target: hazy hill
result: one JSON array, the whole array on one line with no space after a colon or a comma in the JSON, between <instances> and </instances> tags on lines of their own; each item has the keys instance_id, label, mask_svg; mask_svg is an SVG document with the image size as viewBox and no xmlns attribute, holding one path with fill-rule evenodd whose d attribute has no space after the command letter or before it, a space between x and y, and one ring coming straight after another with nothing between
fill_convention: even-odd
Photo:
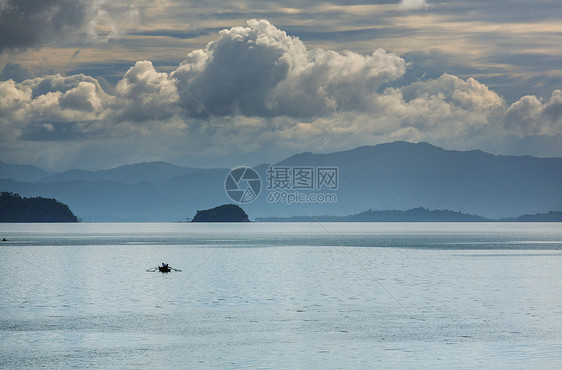
<instances>
[{"instance_id":1,"label":"hazy hill","mask_svg":"<svg viewBox=\"0 0 562 370\"><path fill-rule=\"evenodd\" d=\"M162 182L171 178L179 176L196 171L198 169L173 165L166 162L158 161L156 162L146 162L130 165L126 165L111 169L94 171L81 170L77 169L67 171L42 178L42 181L49 182L76 181L74 180L85 181L110 181L131 184L142 182Z\"/></svg>"},{"instance_id":2,"label":"hazy hill","mask_svg":"<svg viewBox=\"0 0 562 370\"><path fill-rule=\"evenodd\" d=\"M490 221L484 217L447 210L430 210L422 207L406 210L407 211L395 210L375 211L371 210L347 216L304 216L282 217L267 217L258 219L255 221L266 222L365 222L479 222Z\"/></svg>"},{"instance_id":3,"label":"hazy hill","mask_svg":"<svg viewBox=\"0 0 562 370\"><path fill-rule=\"evenodd\" d=\"M544 213L531 215L528 214L517 217L514 221L519 222L562 222L562 212L558 211L549 211L548 213Z\"/></svg>"},{"instance_id":4,"label":"hazy hill","mask_svg":"<svg viewBox=\"0 0 562 370\"><path fill-rule=\"evenodd\" d=\"M18 165L8 164L4 162L0 161L0 179L13 179L19 181L36 181L47 176L51 174L39 168L34 166L28 165Z\"/></svg>"},{"instance_id":5,"label":"hazy hill","mask_svg":"<svg viewBox=\"0 0 562 370\"><path fill-rule=\"evenodd\" d=\"M380 145L360 147L353 150L328 154L303 153L281 161L278 165L338 166L340 170L338 200L349 214L369 208L380 209L408 209L421 206L436 209L449 209L491 217L501 217L547 211L553 209L562 209L562 158L538 158L527 156L498 156L479 151L450 151L425 143L394 142Z\"/></svg>"},{"instance_id":6,"label":"hazy hill","mask_svg":"<svg viewBox=\"0 0 562 370\"><path fill-rule=\"evenodd\" d=\"M309 215L331 215L342 216L359 213L367 209L410 209L420 207L435 209L447 209L491 218L514 217L562 209L562 158L538 158L526 156L497 156L478 151L450 151L425 143L395 142L328 154L301 153L279 162L277 166L334 166L339 168L339 189L335 191L337 202L332 204L292 204L267 202L267 164L255 167L262 180L262 192L256 201L241 206L254 217ZM95 171L72 171L48 177L45 181L0 179L0 191L11 191L27 196L53 197L67 204L85 221L179 221L201 209L208 209L220 204L231 203L224 190L224 182L229 169L195 169L176 166L162 162L154 162L120 167L111 170Z\"/></svg>"},{"instance_id":7,"label":"hazy hill","mask_svg":"<svg viewBox=\"0 0 562 370\"><path fill-rule=\"evenodd\" d=\"M27 196L38 196L53 197L69 205L79 217L86 221L176 221L185 220L186 215L195 214L196 209L208 209L218 204L231 202L224 191L224 180L229 170L225 169L196 170L197 171L158 183L154 182L142 182L133 184L111 181L90 181L78 180L54 182L20 182L12 180L0 180L0 190L15 192Z\"/></svg>"}]
</instances>

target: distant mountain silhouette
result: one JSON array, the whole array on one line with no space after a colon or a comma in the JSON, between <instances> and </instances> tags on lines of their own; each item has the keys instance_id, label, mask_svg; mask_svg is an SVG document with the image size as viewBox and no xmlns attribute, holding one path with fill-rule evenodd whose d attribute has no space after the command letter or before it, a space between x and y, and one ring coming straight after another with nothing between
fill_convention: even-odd
<instances>
[{"instance_id":1,"label":"distant mountain silhouette","mask_svg":"<svg viewBox=\"0 0 562 370\"><path fill-rule=\"evenodd\" d=\"M77 180L54 182L22 182L11 180L0 180L0 190L15 192L27 196L43 195L58 199L71 206L78 216L85 221L111 222L176 221L184 220L186 213L194 213L198 209L205 209L213 207L218 203L226 203L230 201L224 190L224 181L229 169L202 169L191 173L160 182L155 177L154 182L141 182L133 184L111 181L93 181Z\"/></svg>"},{"instance_id":2,"label":"distant mountain silhouette","mask_svg":"<svg viewBox=\"0 0 562 370\"><path fill-rule=\"evenodd\" d=\"M20 165L8 164L4 162L0 161L0 179L13 179L19 181L37 181L40 179L50 175L50 173L39 168L34 166L28 165Z\"/></svg>"},{"instance_id":3,"label":"distant mountain silhouette","mask_svg":"<svg viewBox=\"0 0 562 370\"><path fill-rule=\"evenodd\" d=\"M497 156L477 150L469 151L457 151L447 150L425 143L394 142L372 146L365 146L347 151L328 154L301 153L276 164L282 166L335 166L339 168L338 203L333 207L311 205L293 207L293 214L347 214L360 212L366 208L389 209L409 209L419 206L435 209L450 209L494 218L538 212L562 208L562 158L539 158L527 156Z\"/></svg>"},{"instance_id":4,"label":"distant mountain silhouette","mask_svg":"<svg viewBox=\"0 0 562 370\"><path fill-rule=\"evenodd\" d=\"M146 162L130 165L126 165L111 169L94 171L80 170L76 169L67 171L42 178L41 180L47 182L76 181L110 181L128 184L133 184L141 182L162 182L172 178L193 172L199 169L177 166L166 162L158 161L156 162Z\"/></svg>"},{"instance_id":5,"label":"distant mountain silhouette","mask_svg":"<svg viewBox=\"0 0 562 370\"><path fill-rule=\"evenodd\" d=\"M541 213L532 215L528 214L517 217L514 221L519 222L562 222L562 212L558 211L550 211L547 213Z\"/></svg>"},{"instance_id":6,"label":"distant mountain silhouette","mask_svg":"<svg viewBox=\"0 0 562 370\"><path fill-rule=\"evenodd\" d=\"M231 204L226 204L211 209L205 210L198 210L195 216L192 220L192 222L249 222L249 217L243 209L237 205Z\"/></svg>"},{"instance_id":7,"label":"distant mountain silhouette","mask_svg":"<svg viewBox=\"0 0 562 370\"><path fill-rule=\"evenodd\" d=\"M257 218L256 221L261 222L356 222L482 222L490 220L477 215L468 214L447 210L431 210L420 207L405 211L397 210L374 211L370 210L357 214L345 216L304 216L282 217L271 217Z\"/></svg>"},{"instance_id":8,"label":"distant mountain silhouette","mask_svg":"<svg viewBox=\"0 0 562 370\"><path fill-rule=\"evenodd\" d=\"M562 222L562 212L558 211L552 211L531 215L523 215L518 217L512 218L491 219L476 215L446 210L431 210L420 207L404 211L399 210L367 211L357 214L345 216L301 216L279 217L258 217L255 222Z\"/></svg>"},{"instance_id":9,"label":"distant mountain silhouette","mask_svg":"<svg viewBox=\"0 0 562 370\"><path fill-rule=\"evenodd\" d=\"M338 196L335 203L306 203L302 204L270 203L267 199L268 163L254 167L262 179L262 191L255 201L243 205L246 211L256 217L284 217L298 215L329 215L343 216L362 212L366 209L410 209L418 207L441 210L447 209L469 214L476 214L488 218L513 217L524 214L542 213L562 208L562 158L540 158L525 156L497 156L478 151L450 151L425 143L394 142L328 154L301 153L279 162L275 166L329 166L338 168L339 188L332 192ZM185 219L185 214L231 202L224 190L225 179L230 169L198 169L175 166L161 161L120 167L111 170L95 171L71 171L46 177L42 181L34 180L10 179L0 174L0 191L11 191L27 196L46 196L55 198L69 205L84 221L177 221Z\"/></svg>"},{"instance_id":10,"label":"distant mountain silhouette","mask_svg":"<svg viewBox=\"0 0 562 370\"><path fill-rule=\"evenodd\" d=\"M0 195L0 222L78 222L77 218L72 212L67 205L61 203L53 199L49 199L40 197L30 198L23 198L17 194L2 192Z\"/></svg>"}]
</instances>

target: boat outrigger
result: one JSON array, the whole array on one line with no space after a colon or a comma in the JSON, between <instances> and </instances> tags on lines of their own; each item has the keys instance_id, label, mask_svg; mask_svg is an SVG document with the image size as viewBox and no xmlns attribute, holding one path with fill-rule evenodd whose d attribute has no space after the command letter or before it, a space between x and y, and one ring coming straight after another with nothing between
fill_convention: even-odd
<instances>
[{"instance_id":1,"label":"boat outrigger","mask_svg":"<svg viewBox=\"0 0 562 370\"><path fill-rule=\"evenodd\" d=\"M147 269L146 271L148 272L152 272L159 271L164 273L173 272L171 271L180 272L183 270L173 268L171 267L166 263L161 263L163 264L156 267Z\"/></svg>"}]
</instances>

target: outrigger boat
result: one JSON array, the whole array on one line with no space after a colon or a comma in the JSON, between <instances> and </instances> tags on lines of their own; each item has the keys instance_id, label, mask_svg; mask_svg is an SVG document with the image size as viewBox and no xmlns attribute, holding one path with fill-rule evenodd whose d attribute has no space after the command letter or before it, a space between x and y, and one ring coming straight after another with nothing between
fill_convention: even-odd
<instances>
[{"instance_id":1,"label":"outrigger boat","mask_svg":"<svg viewBox=\"0 0 562 370\"><path fill-rule=\"evenodd\" d=\"M173 271L180 272L183 270L173 268L168 265L169 264L163 263L161 263L163 264L156 267L147 269L146 271L148 272L152 272L159 271L165 273L167 273Z\"/></svg>"},{"instance_id":2,"label":"outrigger boat","mask_svg":"<svg viewBox=\"0 0 562 370\"><path fill-rule=\"evenodd\" d=\"M163 266L158 266L159 271L162 272L170 272L172 268L167 265Z\"/></svg>"}]
</instances>

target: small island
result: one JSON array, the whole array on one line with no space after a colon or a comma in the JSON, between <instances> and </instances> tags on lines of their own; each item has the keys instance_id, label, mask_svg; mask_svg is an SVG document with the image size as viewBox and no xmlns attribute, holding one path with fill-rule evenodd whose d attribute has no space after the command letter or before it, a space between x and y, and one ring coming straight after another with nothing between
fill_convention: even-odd
<instances>
[{"instance_id":1,"label":"small island","mask_svg":"<svg viewBox=\"0 0 562 370\"><path fill-rule=\"evenodd\" d=\"M3 191L0 195L0 222L12 223L17 222L34 222L47 222L51 223L74 222L78 222L78 218L73 213L67 205L50 198L44 198L40 197L28 198L22 197L18 194Z\"/></svg>"},{"instance_id":2,"label":"small island","mask_svg":"<svg viewBox=\"0 0 562 370\"><path fill-rule=\"evenodd\" d=\"M240 207L236 205L232 204L226 204L211 209L205 210L198 210L195 216L191 222L250 222L249 217L244 210Z\"/></svg>"}]
</instances>

